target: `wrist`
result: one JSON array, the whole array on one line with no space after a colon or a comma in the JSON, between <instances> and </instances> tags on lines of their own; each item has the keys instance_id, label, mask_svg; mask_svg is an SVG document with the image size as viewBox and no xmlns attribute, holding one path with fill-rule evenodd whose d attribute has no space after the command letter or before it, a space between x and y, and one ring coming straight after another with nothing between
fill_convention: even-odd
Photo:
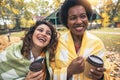
<instances>
[{"instance_id":1,"label":"wrist","mask_svg":"<svg viewBox=\"0 0 120 80\"><path fill-rule=\"evenodd\" d=\"M70 70L68 66L67 71L67 80L70 80L68 79L72 77L72 73L71 68Z\"/></svg>"}]
</instances>

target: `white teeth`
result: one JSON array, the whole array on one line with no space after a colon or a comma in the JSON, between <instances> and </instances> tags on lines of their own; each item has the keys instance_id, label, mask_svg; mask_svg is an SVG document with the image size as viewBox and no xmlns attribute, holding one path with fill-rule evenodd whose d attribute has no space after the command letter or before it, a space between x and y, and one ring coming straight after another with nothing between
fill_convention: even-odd
<instances>
[{"instance_id":1,"label":"white teeth","mask_svg":"<svg viewBox=\"0 0 120 80\"><path fill-rule=\"evenodd\" d=\"M77 27L77 29L82 29L84 27Z\"/></svg>"},{"instance_id":2,"label":"white teeth","mask_svg":"<svg viewBox=\"0 0 120 80\"><path fill-rule=\"evenodd\" d=\"M83 27L76 27L76 30L80 30L79 31L83 29Z\"/></svg>"},{"instance_id":3,"label":"white teeth","mask_svg":"<svg viewBox=\"0 0 120 80\"><path fill-rule=\"evenodd\" d=\"M47 41L46 40L45 38L41 38L40 36L39 40L43 42Z\"/></svg>"}]
</instances>

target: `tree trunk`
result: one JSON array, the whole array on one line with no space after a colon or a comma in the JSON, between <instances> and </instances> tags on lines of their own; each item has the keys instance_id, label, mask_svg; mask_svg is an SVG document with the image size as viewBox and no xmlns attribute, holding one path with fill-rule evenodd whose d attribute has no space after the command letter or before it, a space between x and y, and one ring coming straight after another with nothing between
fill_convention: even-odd
<instances>
[{"instance_id":1,"label":"tree trunk","mask_svg":"<svg viewBox=\"0 0 120 80\"><path fill-rule=\"evenodd\" d=\"M16 23L14 29L18 30L19 28L20 30L20 17L18 15L14 15L17 17L15 19Z\"/></svg>"},{"instance_id":2,"label":"tree trunk","mask_svg":"<svg viewBox=\"0 0 120 80\"><path fill-rule=\"evenodd\" d=\"M116 14L118 6L119 6L120 0L118 0L118 1L115 7L112 12L113 13L110 18L110 22L112 22L114 17Z\"/></svg>"}]
</instances>

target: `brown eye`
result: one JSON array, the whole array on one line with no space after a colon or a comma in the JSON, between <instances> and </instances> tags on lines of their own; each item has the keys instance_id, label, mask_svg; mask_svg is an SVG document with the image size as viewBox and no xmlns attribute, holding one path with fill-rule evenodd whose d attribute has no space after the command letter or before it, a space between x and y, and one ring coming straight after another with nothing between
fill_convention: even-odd
<instances>
[{"instance_id":1,"label":"brown eye","mask_svg":"<svg viewBox=\"0 0 120 80\"><path fill-rule=\"evenodd\" d=\"M75 16L71 16L70 18L69 16L69 20L75 20L77 18Z\"/></svg>"},{"instance_id":2,"label":"brown eye","mask_svg":"<svg viewBox=\"0 0 120 80\"><path fill-rule=\"evenodd\" d=\"M49 31L47 31L46 34L51 36L51 32Z\"/></svg>"},{"instance_id":3,"label":"brown eye","mask_svg":"<svg viewBox=\"0 0 120 80\"><path fill-rule=\"evenodd\" d=\"M85 14L83 14L79 17L83 19L87 17L87 15Z\"/></svg>"},{"instance_id":4,"label":"brown eye","mask_svg":"<svg viewBox=\"0 0 120 80\"><path fill-rule=\"evenodd\" d=\"M43 30L44 29L41 28L37 29L39 32L43 32Z\"/></svg>"}]
</instances>

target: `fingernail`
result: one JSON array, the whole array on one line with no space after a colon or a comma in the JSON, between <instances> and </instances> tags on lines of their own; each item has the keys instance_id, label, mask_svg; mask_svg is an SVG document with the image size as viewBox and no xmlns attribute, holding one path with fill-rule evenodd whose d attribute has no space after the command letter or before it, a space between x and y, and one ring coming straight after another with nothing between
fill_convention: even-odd
<instances>
[{"instance_id":1,"label":"fingernail","mask_svg":"<svg viewBox=\"0 0 120 80\"><path fill-rule=\"evenodd\" d=\"M94 72L94 70L92 69L89 70L92 72Z\"/></svg>"},{"instance_id":2,"label":"fingernail","mask_svg":"<svg viewBox=\"0 0 120 80\"><path fill-rule=\"evenodd\" d=\"M100 70L100 68L97 68L97 70Z\"/></svg>"}]
</instances>

